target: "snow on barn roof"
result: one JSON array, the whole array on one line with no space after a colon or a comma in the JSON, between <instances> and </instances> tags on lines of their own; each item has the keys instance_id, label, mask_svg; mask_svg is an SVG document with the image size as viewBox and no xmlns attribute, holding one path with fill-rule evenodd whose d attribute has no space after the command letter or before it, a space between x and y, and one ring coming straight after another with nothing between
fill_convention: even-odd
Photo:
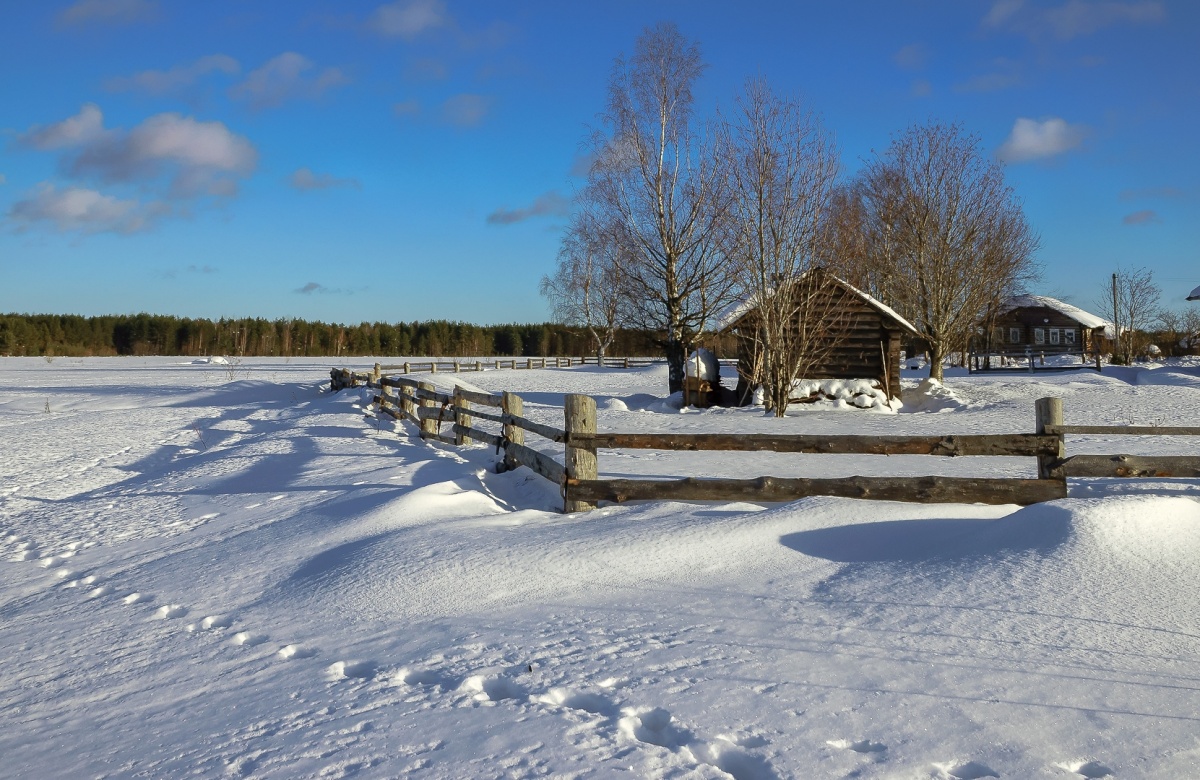
<instances>
[{"instance_id":1,"label":"snow on barn roof","mask_svg":"<svg viewBox=\"0 0 1200 780\"><path fill-rule=\"evenodd\" d=\"M1088 329L1105 328L1105 335L1111 337L1112 333L1112 323L1072 305L1050 297L1026 294L1014 296L1006 300L1001 310L1001 314L1020 308L1047 308L1052 309L1077 322Z\"/></svg>"},{"instance_id":2,"label":"snow on barn roof","mask_svg":"<svg viewBox=\"0 0 1200 780\"><path fill-rule=\"evenodd\" d=\"M734 302L716 316L714 322L714 330L723 330L731 326L757 306L757 293L751 293ZM827 274L848 290L859 296L869 305L885 316L891 318L903 328L914 335L920 335L916 328L893 309L833 274ZM803 279L810 272L804 272L797 280Z\"/></svg>"},{"instance_id":3,"label":"snow on barn roof","mask_svg":"<svg viewBox=\"0 0 1200 780\"><path fill-rule=\"evenodd\" d=\"M1196 287L1189 295L1186 299L1190 301L1195 300L1200 300L1200 287Z\"/></svg>"}]
</instances>

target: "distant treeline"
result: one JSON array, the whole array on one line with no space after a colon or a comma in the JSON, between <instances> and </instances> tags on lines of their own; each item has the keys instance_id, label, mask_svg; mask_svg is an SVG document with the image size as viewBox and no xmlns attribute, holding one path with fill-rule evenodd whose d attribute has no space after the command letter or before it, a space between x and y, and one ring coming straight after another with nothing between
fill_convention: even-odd
<instances>
[{"instance_id":1,"label":"distant treeline","mask_svg":"<svg viewBox=\"0 0 1200 780\"><path fill-rule=\"evenodd\" d=\"M586 331L552 323L492 325L484 326L459 322L437 321L388 324L380 322L349 325L291 319L196 319L144 314L85 317L76 315L0 314L0 355L21 356L201 355L270 356L426 356L449 357L499 356L576 356L590 354L595 350ZM620 331L608 354L616 355L652 355L661 352L654 333L632 329Z\"/></svg>"}]
</instances>

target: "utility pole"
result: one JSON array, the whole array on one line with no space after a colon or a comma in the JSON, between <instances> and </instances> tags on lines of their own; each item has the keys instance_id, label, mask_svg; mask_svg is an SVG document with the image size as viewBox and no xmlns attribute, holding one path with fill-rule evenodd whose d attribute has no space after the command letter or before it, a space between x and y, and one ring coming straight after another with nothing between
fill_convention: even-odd
<instances>
[{"instance_id":1,"label":"utility pole","mask_svg":"<svg viewBox=\"0 0 1200 780\"><path fill-rule=\"evenodd\" d=\"M1113 308L1114 320L1113 318L1114 336L1114 356L1120 353L1120 331L1118 297L1117 285L1118 283L1118 273L1112 273L1112 288Z\"/></svg>"}]
</instances>

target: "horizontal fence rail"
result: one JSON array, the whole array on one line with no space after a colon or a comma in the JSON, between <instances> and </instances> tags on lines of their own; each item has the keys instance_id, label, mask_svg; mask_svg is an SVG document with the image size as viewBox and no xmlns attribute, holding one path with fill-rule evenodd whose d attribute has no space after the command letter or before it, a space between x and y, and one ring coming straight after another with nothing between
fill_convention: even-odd
<instances>
[{"instance_id":1,"label":"horizontal fence rail","mask_svg":"<svg viewBox=\"0 0 1200 780\"><path fill-rule=\"evenodd\" d=\"M597 432L595 400L585 395L566 395L562 429L525 418L521 396L511 393L486 393L457 387L451 392L440 391L428 382L401 376L386 376L335 369L331 373L332 389L361 385L379 390L371 399L382 415L417 426L421 437L457 446L483 444L504 452L503 468L524 466L561 487L566 512L593 509L598 501L665 500L719 501L742 500L777 502L817 495L917 502L1032 504L1067 496L1066 477L1171 477L1200 478L1200 456L1065 455L1065 435L1200 436L1200 427L1071 426L1063 424L1061 399L1045 398L1036 401L1034 433L906 436L778 434L702 434ZM838 478L798 479L763 476L754 478L600 479L597 452L606 449L649 449L673 451L746 451L815 454L1035 457L1037 479L930 476L892 477L847 476ZM526 432L564 446L562 462L524 443ZM500 433L479 428L480 421L499 426Z\"/></svg>"}]
</instances>

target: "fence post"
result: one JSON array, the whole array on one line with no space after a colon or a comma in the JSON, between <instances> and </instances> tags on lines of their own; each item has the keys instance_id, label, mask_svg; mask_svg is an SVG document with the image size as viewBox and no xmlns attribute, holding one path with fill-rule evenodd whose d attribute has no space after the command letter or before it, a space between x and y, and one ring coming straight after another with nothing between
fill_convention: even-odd
<instances>
[{"instance_id":1,"label":"fence post","mask_svg":"<svg viewBox=\"0 0 1200 780\"><path fill-rule=\"evenodd\" d=\"M598 468L595 444L583 444L573 441L576 435L594 435L596 431L596 404L593 398L587 395L569 394L565 396L565 429L568 434L565 451L565 466L568 483L565 487L564 511L568 513L594 509L596 505L588 502L572 499L569 480L595 480L598 475Z\"/></svg>"},{"instance_id":2,"label":"fence post","mask_svg":"<svg viewBox=\"0 0 1200 780\"><path fill-rule=\"evenodd\" d=\"M505 391L502 397L502 411L504 415L523 416L523 399L518 395ZM502 431L503 437L507 443L524 445L524 430L515 425L505 422ZM505 467L509 470L514 469L519 465L515 457L509 454L506 449L504 460Z\"/></svg>"},{"instance_id":3,"label":"fence post","mask_svg":"<svg viewBox=\"0 0 1200 780\"><path fill-rule=\"evenodd\" d=\"M407 374L410 373L410 368L409 361L408 363L407 361L403 363L403 373Z\"/></svg>"},{"instance_id":4,"label":"fence post","mask_svg":"<svg viewBox=\"0 0 1200 780\"><path fill-rule=\"evenodd\" d=\"M372 383L378 386L381 376L381 364L377 362L374 365L372 376Z\"/></svg>"},{"instance_id":5,"label":"fence post","mask_svg":"<svg viewBox=\"0 0 1200 780\"><path fill-rule=\"evenodd\" d=\"M423 439L427 436L435 436L437 433L437 420L427 417L420 420L421 435ZM420 407L433 409L437 403L429 395L420 397ZM435 388L431 383L425 382L419 382L417 388L430 394L435 393Z\"/></svg>"},{"instance_id":6,"label":"fence post","mask_svg":"<svg viewBox=\"0 0 1200 780\"><path fill-rule=\"evenodd\" d=\"M627 356L623 358L623 369L629 369L630 365L629 363L629 359Z\"/></svg>"},{"instance_id":7,"label":"fence post","mask_svg":"<svg viewBox=\"0 0 1200 780\"><path fill-rule=\"evenodd\" d=\"M431 366L430 371L432 373L437 373L437 365L436 361L431 361L430 366Z\"/></svg>"},{"instance_id":8,"label":"fence post","mask_svg":"<svg viewBox=\"0 0 1200 780\"><path fill-rule=\"evenodd\" d=\"M483 366L481 361L477 360L475 362L475 371L480 372L483 370Z\"/></svg>"},{"instance_id":9,"label":"fence post","mask_svg":"<svg viewBox=\"0 0 1200 780\"><path fill-rule=\"evenodd\" d=\"M470 427L471 423L471 417L468 411L470 407L467 399L463 396L461 387L456 385L454 391L454 418L456 426ZM456 430L455 433L455 442L457 446L469 446L473 441L466 435Z\"/></svg>"},{"instance_id":10,"label":"fence post","mask_svg":"<svg viewBox=\"0 0 1200 780\"><path fill-rule=\"evenodd\" d=\"M392 390L390 386L380 384L380 391L381 401L379 405L381 411L387 405L394 405L394 401L392 398Z\"/></svg>"},{"instance_id":11,"label":"fence post","mask_svg":"<svg viewBox=\"0 0 1200 780\"><path fill-rule=\"evenodd\" d=\"M412 399L415 395L415 388L409 387L405 387L400 390L400 405L403 412L409 419L415 419L415 405Z\"/></svg>"},{"instance_id":12,"label":"fence post","mask_svg":"<svg viewBox=\"0 0 1200 780\"><path fill-rule=\"evenodd\" d=\"M1037 399L1035 403L1036 425L1036 433L1045 435L1047 426L1063 426L1063 410L1061 398L1048 397ZM1061 462L1065 453L1064 438L1063 434L1057 433L1057 450L1054 456L1038 456L1038 479L1052 479L1065 481L1065 475Z\"/></svg>"}]
</instances>

